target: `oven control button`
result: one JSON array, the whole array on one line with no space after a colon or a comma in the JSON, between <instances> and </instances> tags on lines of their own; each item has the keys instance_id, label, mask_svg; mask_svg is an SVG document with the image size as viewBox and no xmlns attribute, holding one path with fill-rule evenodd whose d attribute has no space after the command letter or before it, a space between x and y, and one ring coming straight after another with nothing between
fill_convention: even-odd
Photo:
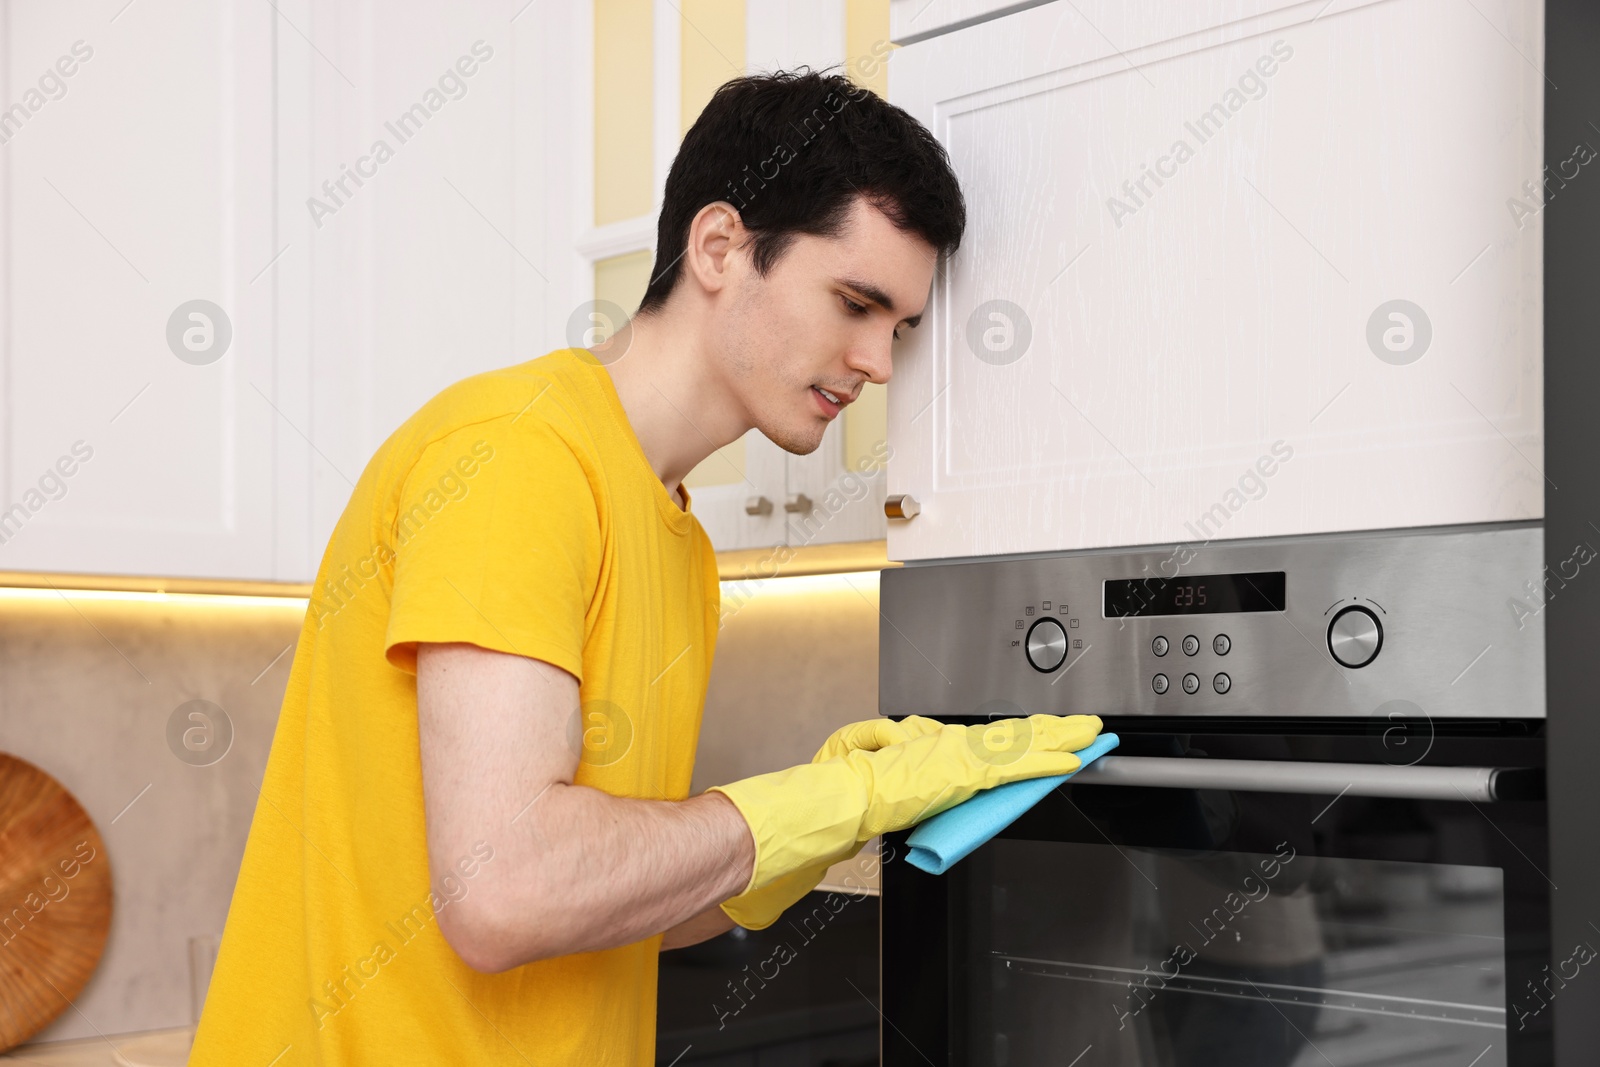
<instances>
[{"instance_id":1,"label":"oven control button","mask_svg":"<svg viewBox=\"0 0 1600 1067\"><path fill-rule=\"evenodd\" d=\"M1231 642L1229 638L1226 634L1217 634L1213 640L1213 650L1218 655L1226 655L1231 649Z\"/></svg>"},{"instance_id":2,"label":"oven control button","mask_svg":"<svg viewBox=\"0 0 1600 1067\"><path fill-rule=\"evenodd\" d=\"M1213 680L1213 686L1215 691L1219 694L1226 694L1231 688L1231 680L1228 674L1224 673L1217 673Z\"/></svg>"},{"instance_id":3,"label":"oven control button","mask_svg":"<svg viewBox=\"0 0 1600 1067\"><path fill-rule=\"evenodd\" d=\"M1167 692L1169 688L1169 680L1165 674L1158 673L1154 676L1152 684L1155 693L1159 695Z\"/></svg>"},{"instance_id":4,"label":"oven control button","mask_svg":"<svg viewBox=\"0 0 1600 1067\"><path fill-rule=\"evenodd\" d=\"M1358 606L1350 606L1337 613L1329 625L1327 639L1330 652L1339 663L1350 668L1364 667L1375 659L1381 649L1383 638L1382 626L1377 617L1368 609Z\"/></svg>"},{"instance_id":5,"label":"oven control button","mask_svg":"<svg viewBox=\"0 0 1600 1067\"><path fill-rule=\"evenodd\" d=\"M1182 648L1185 655L1189 656L1193 656L1197 654L1200 647L1199 640L1193 635L1186 635L1182 641Z\"/></svg>"},{"instance_id":6,"label":"oven control button","mask_svg":"<svg viewBox=\"0 0 1600 1067\"><path fill-rule=\"evenodd\" d=\"M1156 636L1152 642L1152 650L1157 657L1165 656L1169 650L1169 644L1168 639L1164 636Z\"/></svg>"},{"instance_id":7,"label":"oven control button","mask_svg":"<svg viewBox=\"0 0 1600 1067\"><path fill-rule=\"evenodd\" d=\"M1200 684L1199 678L1194 673L1186 673L1182 680L1182 686L1186 694L1193 694L1198 691Z\"/></svg>"},{"instance_id":8,"label":"oven control button","mask_svg":"<svg viewBox=\"0 0 1600 1067\"><path fill-rule=\"evenodd\" d=\"M1042 618L1033 625L1028 632L1025 644L1027 659L1036 670L1048 673L1058 668L1066 657L1068 640L1063 627L1053 618Z\"/></svg>"}]
</instances>

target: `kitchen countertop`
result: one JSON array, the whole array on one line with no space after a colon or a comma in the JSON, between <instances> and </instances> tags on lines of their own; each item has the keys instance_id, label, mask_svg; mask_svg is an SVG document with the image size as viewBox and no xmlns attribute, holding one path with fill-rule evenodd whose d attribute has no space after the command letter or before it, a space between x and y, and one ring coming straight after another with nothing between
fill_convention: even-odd
<instances>
[{"instance_id":1,"label":"kitchen countertop","mask_svg":"<svg viewBox=\"0 0 1600 1067\"><path fill-rule=\"evenodd\" d=\"M115 1035L78 1040L24 1045L0 1056L0 1065L27 1064L45 1067L163 1067L185 1064L193 1032L191 1026L174 1029Z\"/></svg>"}]
</instances>

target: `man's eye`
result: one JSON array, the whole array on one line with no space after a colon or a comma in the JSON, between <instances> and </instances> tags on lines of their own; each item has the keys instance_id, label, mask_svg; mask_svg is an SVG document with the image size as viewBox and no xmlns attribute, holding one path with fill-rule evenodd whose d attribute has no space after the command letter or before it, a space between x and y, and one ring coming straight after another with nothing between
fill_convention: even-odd
<instances>
[{"instance_id":1,"label":"man's eye","mask_svg":"<svg viewBox=\"0 0 1600 1067\"><path fill-rule=\"evenodd\" d=\"M893 333L893 338L896 342L901 339L901 336L898 328L896 328Z\"/></svg>"},{"instance_id":2,"label":"man's eye","mask_svg":"<svg viewBox=\"0 0 1600 1067\"><path fill-rule=\"evenodd\" d=\"M867 310L865 306L853 301L847 297L841 295L841 299L848 310L853 314L865 314Z\"/></svg>"}]
</instances>

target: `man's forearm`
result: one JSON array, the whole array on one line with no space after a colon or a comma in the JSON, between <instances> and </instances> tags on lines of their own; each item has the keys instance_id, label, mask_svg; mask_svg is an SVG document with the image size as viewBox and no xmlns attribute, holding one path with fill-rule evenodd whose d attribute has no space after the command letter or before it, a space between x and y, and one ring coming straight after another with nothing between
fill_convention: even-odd
<instances>
[{"instance_id":1,"label":"man's forearm","mask_svg":"<svg viewBox=\"0 0 1600 1067\"><path fill-rule=\"evenodd\" d=\"M626 945L669 929L744 890L754 866L754 845L749 829L733 803L717 792L678 802L618 798L588 787L555 783L517 818L513 833L463 903L472 905L449 917L451 940L476 947L467 961L485 970L504 970L533 960Z\"/></svg>"},{"instance_id":2,"label":"man's forearm","mask_svg":"<svg viewBox=\"0 0 1600 1067\"><path fill-rule=\"evenodd\" d=\"M731 929L735 924L720 907L714 905L665 931L660 948L664 951L695 945L720 935Z\"/></svg>"}]
</instances>

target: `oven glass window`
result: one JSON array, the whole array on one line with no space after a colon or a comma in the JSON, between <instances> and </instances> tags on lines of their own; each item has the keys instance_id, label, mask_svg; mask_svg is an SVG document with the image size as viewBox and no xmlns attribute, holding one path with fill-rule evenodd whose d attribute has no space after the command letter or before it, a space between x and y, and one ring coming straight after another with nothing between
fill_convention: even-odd
<instances>
[{"instance_id":1,"label":"oven glass window","mask_svg":"<svg viewBox=\"0 0 1600 1067\"><path fill-rule=\"evenodd\" d=\"M1277 853L1201 852L999 839L971 856L963 970L973 1062L1001 1067L1037 1064L1172 1067L1377 1067L1502 1067L1506 1062L1504 890L1500 868L1297 855L1287 844Z\"/></svg>"}]
</instances>

